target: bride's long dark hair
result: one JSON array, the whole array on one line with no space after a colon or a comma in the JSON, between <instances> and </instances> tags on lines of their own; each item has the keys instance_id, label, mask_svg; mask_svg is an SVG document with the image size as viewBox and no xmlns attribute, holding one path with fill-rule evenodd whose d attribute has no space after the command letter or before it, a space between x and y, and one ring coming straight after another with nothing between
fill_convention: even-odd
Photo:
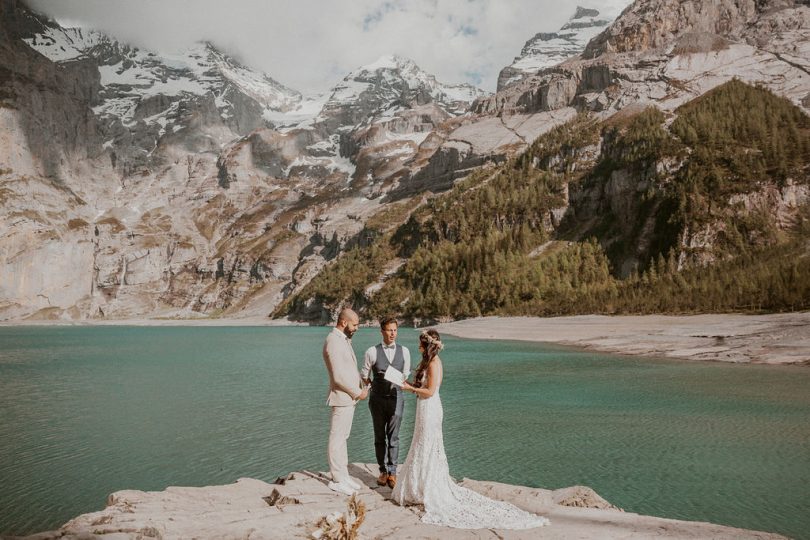
<instances>
[{"instance_id":1,"label":"bride's long dark hair","mask_svg":"<svg viewBox=\"0 0 810 540\"><path fill-rule=\"evenodd\" d=\"M416 370L413 386L418 388L424 386L426 382L426 376L427 370L430 364L437 355L443 348L439 333L433 329L427 329L422 332L419 337L420 347L422 354L422 359Z\"/></svg>"}]
</instances>

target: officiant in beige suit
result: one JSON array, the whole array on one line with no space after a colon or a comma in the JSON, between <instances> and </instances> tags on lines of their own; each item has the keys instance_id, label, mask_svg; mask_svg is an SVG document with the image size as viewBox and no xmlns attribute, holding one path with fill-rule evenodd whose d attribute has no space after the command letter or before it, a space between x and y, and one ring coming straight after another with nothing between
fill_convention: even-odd
<instances>
[{"instance_id":1,"label":"officiant in beige suit","mask_svg":"<svg viewBox=\"0 0 810 540\"><path fill-rule=\"evenodd\" d=\"M341 311L336 325L326 338L323 350L323 356L329 376L329 391L327 403L331 408L331 421L328 445L328 459L332 480L328 485L330 489L349 496L361 488L361 484L349 476L348 465L347 440L350 434L356 402L367 398L368 391L362 381L358 369L357 360L352 347L351 338L359 326L359 317L353 310L346 308Z\"/></svg>"}]
</instances>

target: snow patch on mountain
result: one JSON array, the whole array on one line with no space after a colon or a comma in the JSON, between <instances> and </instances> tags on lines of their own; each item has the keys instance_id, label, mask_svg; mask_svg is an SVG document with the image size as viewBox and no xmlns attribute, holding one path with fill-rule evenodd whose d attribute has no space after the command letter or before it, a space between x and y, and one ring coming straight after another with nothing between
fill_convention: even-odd
<instances>
[{"instance_id":1,"label":"snow patch on mountain","mask_svg":"<svg viewBox=\"0 0 810 540\"><path fill-rule=\"evenodd\" d=\"M86 51L97 45L109 42L109 38L100 32L78 28L64 28L57 26L47 27L48 31L23 40L33 49L55 62L61 62L78 59L86 55Z\"/></svg>"},{"instance_id":2,"label":"snow patch on mountain","mask_svg":"<svg viewBox=\"0 0 810 540\"><path fill-rule=\"evenodd\" d=\"M346 174L348 179L353 178L357 166L347 157L341 156L339 148L340 142L340 135L334 134L325 139L305 147L308 154L297 155L282 171L283 177L298 176L308 177L310 169L315 169L319 168L332 173L338 172Z\"/></svg>"},{"instance_id":3,"label":"snow patch on mountain","mask_svg":"<svg viewBox=\"0 0 810 540\"><path fill-rule=\"evenodd\" d=\"M264 120L274 125L276 130L284 133L293 129L306 128L311 127L329 97L326 93L312 96L306 96L298 103L296 107L283 112L271 109L265 109L262 116Z\"/></svg>"}]
</instances>

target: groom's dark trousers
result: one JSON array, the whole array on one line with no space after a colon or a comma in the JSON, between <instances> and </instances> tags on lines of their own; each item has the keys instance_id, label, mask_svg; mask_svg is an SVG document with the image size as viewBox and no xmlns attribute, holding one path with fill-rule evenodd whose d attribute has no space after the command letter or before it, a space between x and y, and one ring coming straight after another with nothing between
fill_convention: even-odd
<instances>
[{"instance_id":1,"label":"groom's dark trousers","mask_svg":"<svg viewBox=\"0 0 810 540\"><path fill-rule=\"evenodd\" d=\"M393 359L390 364L384 351L382 344L377 344L376 349L376 360L371 369L372 381L369 404L373 422L376 456L379 467L380 473L396 474L399 451L399 431L404 408L404 400L401 388L384 379L384 375L389 365L391 365L402 372L404 368L404 356L401 345L397 345Z\"/></svg>"}]
</instances>

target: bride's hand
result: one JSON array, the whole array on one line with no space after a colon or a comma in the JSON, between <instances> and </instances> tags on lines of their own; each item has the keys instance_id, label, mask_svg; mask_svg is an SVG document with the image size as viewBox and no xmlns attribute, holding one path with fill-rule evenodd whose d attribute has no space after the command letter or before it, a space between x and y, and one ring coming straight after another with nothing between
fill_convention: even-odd
<instances>
[{"instance_id":1,"label":"bride's hand","mask_svg":"<svg viewBox=\"0 0 810 540\"><path fill-rule=\"evenodd\" d=\"M414 387L407 381L403 381L402 388L406 391L413 391L414 389Z\"/></svg>"}]
</instances>

